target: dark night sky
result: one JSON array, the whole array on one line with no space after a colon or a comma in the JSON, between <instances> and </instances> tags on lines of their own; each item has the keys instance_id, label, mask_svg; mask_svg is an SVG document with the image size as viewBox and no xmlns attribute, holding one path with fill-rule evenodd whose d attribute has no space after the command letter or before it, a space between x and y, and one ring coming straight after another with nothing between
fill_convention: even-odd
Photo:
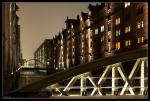
<instances>
[{"instance_id":1,"label":"dark night sky","mask_svg":"<svg viewBox=\"0 0 150 101\"><path fill-rule=\"evenodd\" d=\"M21 25L21 44L23 56L23 58L28 59L29 59L33 58L33 54L34 52L44 40L45 39L53 38L57 33L63 29L61 28L65 28L65 21L67 16L69 16L69 18L74 18L75 20L78 14L80 15L81 13L81 11L86 12L88 12L88 6L90 2L77 2L73 3L73 2L68 3L66 2L53 3L49 2L45 3L38 2L36 3L31 3L33 2L28 3L18 2L17 5L19 6L19 10L17 13L20 18L19 24ZM94 3L90 3L95 5L96 3L96 2Z\"/></svg>"}]
</instances>

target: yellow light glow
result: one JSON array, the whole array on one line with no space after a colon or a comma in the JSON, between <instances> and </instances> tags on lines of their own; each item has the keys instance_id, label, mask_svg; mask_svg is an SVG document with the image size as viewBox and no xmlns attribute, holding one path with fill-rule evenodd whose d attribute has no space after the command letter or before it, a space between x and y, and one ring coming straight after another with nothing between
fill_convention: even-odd
<instances>
[{"instance_id":1,"label":"yellow light glow","mask_svg":"<svg viewBox=\"0 0 150 101\"><path fill-rule=\"evenodd\" d=\"M118 49L118 44L116 42L116 49Z\"/></svg>"},{"instance_id":2,"label":"yellow light glow","mask_svg":"<svg viewBox=\"0 0 150 101\"><path fill-rule=\"evenodd\" d=\"M118 42L118 51L120 48L120 42Z\"/></svg>"}]
</instances>

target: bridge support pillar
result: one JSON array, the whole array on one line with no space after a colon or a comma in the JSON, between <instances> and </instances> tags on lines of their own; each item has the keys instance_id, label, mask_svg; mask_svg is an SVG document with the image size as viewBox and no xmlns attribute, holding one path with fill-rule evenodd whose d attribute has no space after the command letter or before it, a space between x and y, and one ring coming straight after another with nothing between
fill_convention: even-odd
<instances>
[{"instance_id":1,"label":"bridge support pillar","mask_svg":"<svg viewBox=\"0 0 150 101\"><path fill-rule=\"evenodd\" d=\"M80 90L80 94L81 96L85 96L86 94L86 87L85 89L86 85L86 79L82 74L80 77L80 88L81 86Z\"/></svg>"},{"instance_id":2,"label":"bridge support pillar","mask_svg":"<svg viewBox=\"0 0 150 101\"><path fill-rule=\"evenodd\" d=\"M117 95L116 91L117 93L117 88L116 87L118 83L118 80L116 78L117 74L116 67L114 65L112 68L112 95Z\"/></svg>"}]
</instances>

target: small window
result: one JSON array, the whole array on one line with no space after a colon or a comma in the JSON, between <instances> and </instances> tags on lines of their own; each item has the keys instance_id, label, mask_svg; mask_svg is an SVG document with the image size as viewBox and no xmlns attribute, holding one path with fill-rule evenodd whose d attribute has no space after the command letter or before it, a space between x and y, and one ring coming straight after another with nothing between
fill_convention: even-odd
<instances>
[{"instance_id":1,"label":"small window","mask_svg":"<svg viewBox=\"0 0 150 101\"><path fill-rule=\"evenodd\" d=\"M98 28L96 28L95 31L95 35L99 34L98 33Z\"/></svg>"},{"instance_id":2,"label":"small window","mask_svg":"<svg viewBox=\"0 0 150 101\"><path fill-rule=\"evenodd\" d=\"M120 17L116 19L116 25L119 25L120 23Z\"/></svg>"},{"instance_id":3,"label":"small window","mask_svg":"<svg viewBox=\"0 0 150 101\"><path fill-rule=\"evenodd\" d=\"M130 2L128 2L128 6L130 6Z\"/></svg>"},{"instance_id":4,"label":"small window","mask_svg":"<svg viewBox=\"0 0 150 101\"><path fill-rule=\"evenodd\" d=\"M108 38L111 39L111 34L109 30L108 34Z\"/></svg>"},{"instance_id":5,"label":"small window","mask_svg":"<svg viewBox=\"0 0 150 101\"><path fill-rule=\"evenodd\" d=\"M116 42L116 49L118 49L118 44Z\"/></svg>"},{"instance_id":6,"label":"small window","mask_svg":"<svg viewBox=\"0 0 150 101\"><path fill-rule=\"evenodd\" d=\"M104 30L104 25L102 25L101 28L101 32L105 31Z\"/></svg>"},{"instance_id":7,"label":"small window","mask_svg":"<svg viewBox=\"0 0 150 101\"><path fill-rule=\"evenodd\" d=\"M138 38L138 43L140 43L140 38Z\"/></svg>"},{"instance_id":8,"label":"small window","mask_svg":"<svg viewBox=\"0 0 150 101\"><path fill-rule=\"evenodd\" d=\"M118 35L118 30L116 30L116 38Z\"/></svg>"},{"instance_id":9,"label":"small window","mask_svg":"<svg viewBox=\"0 0 150 101\"><path fill-rule=\"evenodd\" d=\"M129 5L130 7L130 2L126 2L125 1L124 6L126 9Z\"/></svg>"},{"instance_id":10,"label":"small window","mask_svg":"<svg viewBox=\"0 0 150 101\"><path fill-rule=\"evenodd\" d=\"M120 48L120 42L117 42L116 45L116 49L119 50Z\"/></svg>"},{"instance_id":11,"label":"small window","mask_svg":"<svg viewBox=\"0 0 150 101\"><path fill-rule=\"evenodd\" d=\"M116 30L116 37L119 36L120 36L120 30Z\"/></svg>"},{"instance_id":12,"label":"small window","mask_svg":"<svg viewBox=\"0 0 150 101\"><path fill-rule=\"evenodd\" d=\"M132 31L131 30L130 26L128 26L128 32Z\"/></svg>"},{"instance_id":13,"label":"small window","mask_svg":"<svg viewBox=\"0 0 150 101\"><path fill-rule=\"evenodd\" d=\"M131 44L131 40L128 40L129 47Z\"/></svg>"},{"instance_id":14,"label":"small window","mask_svg":"<svg viewBox=\"0 0 150 101\"><path fill-rule=\"evenodd\" d=\"M127 3L124 4L125 8L127 7Z\"/></svg>"},{"instance_id":15,"label":"small window","mask_svg":"<svg viewBox=\"0 0 150 101\"><path fill-rule=\"evenodd\" d=\"M126 26L125 28L125 33L129 32L128 31L128 28Z\"/></svg>"},{"instance_id":16,"label":"small window","mask_svg":"<svg viewBox=\"0 0 150 101\"><path fill-rule=\"evenodd\" d=\"M118 42L118 51L120 48L120 42Z\"/></svg>"},{"instance_id":17,"label":"small window","mask_svg":"<svg viewBox=\"0 0 150 101\"><path fill-rule=\"evenodd\" d=\"M118 34L120 37L120 30L118 30Z\"/></svg>"},{"instance_id":18,"label":"small window","mask_svg":"<svg viewBox=\"0 0 150 101\"><path fill-rule=\"evenodd\" d=\"M144 40L144 37L141 37L141 41L143 44Z\"/></svg>"},{"instance_id":19,"label":"small window","mask_svg":"<svg viewBox=\"0 0 150 101\"><path fill-rule=\"evenodd\" d=\"M137 29L140 29L140 23L138 21L137 25Z\"/></svg>"},{"instance_id":20,"label":"small window","mask_svg":"<svg viewBox=\"0 0 150 101\"><path fill-rule=\"evenodd\" d=\"M143 29L144 26L143 21L141 21L141 26Z\"/></svg>"},{"instance_id":21,"label":"small window","mask_svg":"<svg viewBox=\"0 0 150 101\"><path fill-rule=\"evenodd\" d=\"M131 40L126 40L125 42L125 46L130 46L131 44Z\"/></svg>"},{"instance_id":22,"label":"small window","mask_svg":"<svg viewBox=\"0 0 150 101\"><path fill-rule=\"evenodd\" d=\"M126 40L125 42L125 46L128 46L128 41Z\"/></svg>"},{"instance_id":23,"label":"small window","mask_svg":"<svg viewBox=\"0 0 150 101\"><path fill-rule=\"evenodd\" d=\"M125 28L125 33L127 33L131 31L131 30L130 26L126 27Z\"/></svg>"},{"instance_id":24,"label":"small window","mask_svg":"<svg viewBox=\"0 0 150 101\"><path fill-rule=\"evenodd\" d=\"M143 28L144 26L144 22L142 21L140 22L138 22L137 25L137 29Z\"/></svg>"}]
</instances>

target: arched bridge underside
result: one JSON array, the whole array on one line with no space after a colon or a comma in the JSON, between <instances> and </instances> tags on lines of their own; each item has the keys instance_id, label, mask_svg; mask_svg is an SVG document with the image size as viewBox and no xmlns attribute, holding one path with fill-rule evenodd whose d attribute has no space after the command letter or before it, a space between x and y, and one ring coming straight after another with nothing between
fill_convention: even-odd
<instances>
[{"instance_id":1,"label":"arched bridge underside","mask_svg":"<svg viewBox=\"0 0 150 101\"><path fill-rule=\"evenodd\" d=\"M148 82L147 84L148 78L147 76L148 72L148 61L147 57L148 53L147 48L141 48L143 49L139 49L117 54L113 56L99 59L92 62L73 67L64 71L58 72L54 74L50 75L47 76L42 79L25 86L17 89L9 93L8 96L18 96L32 94L36 94L43 91L50 91L48 95L51 96L72 96L73 94L79 96L85 96L85 95L89 96L93 96L114 95L126 95L128 94L136 96L139 95L147 95L148 87L147 89ZM131 68L130 72L127 73L125 69L125 68L129 67L126 65L125 67L123 63L128 61L134 61L134 62ZM98 76L96 75L97 76L92 75L92 71L96 69L97 68L103 70ZM73 89L79 89L77 90L71 90ZM128 91L128 93L125 92Z\"/></svg>"}]
</instances>

